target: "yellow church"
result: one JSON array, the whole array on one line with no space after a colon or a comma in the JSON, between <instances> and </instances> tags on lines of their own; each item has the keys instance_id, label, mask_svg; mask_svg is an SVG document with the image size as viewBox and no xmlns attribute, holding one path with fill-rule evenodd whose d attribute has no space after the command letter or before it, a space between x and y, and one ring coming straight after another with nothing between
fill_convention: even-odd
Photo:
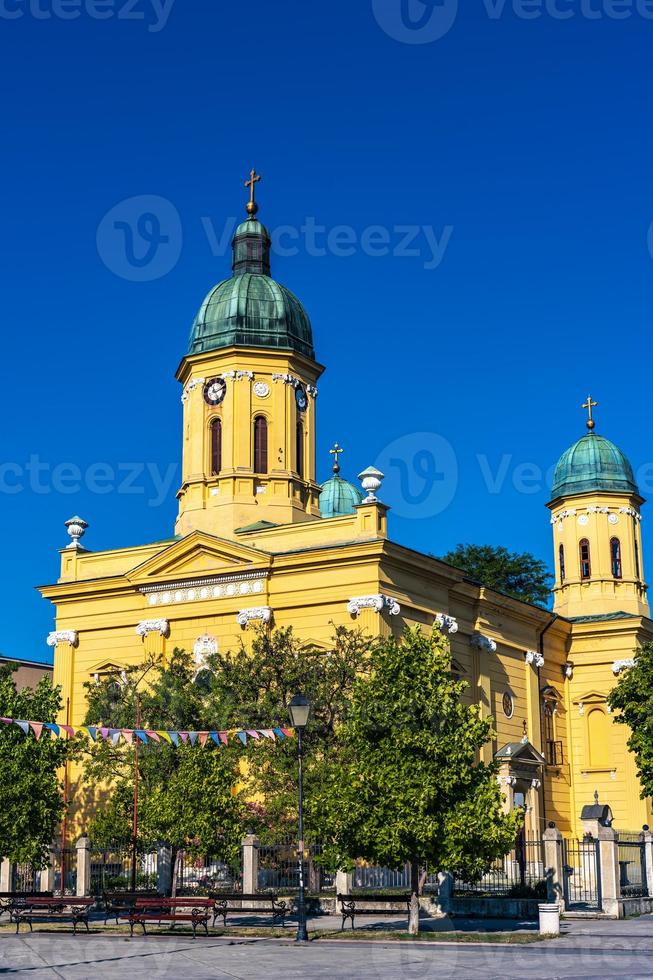
<instances>
[{"instance_id":1,"label":"yellow church","mask_svg":"<svg viewBox=\"0 0 653 980\"><path fill-rule=\"evenodd\" d=\"M233 242L233 275L210 290L194 320L189 347L178 368L183 416L183 471L177 522L169 541L94 553L80 544L87 526L79 517L67 522L71 543L61 553L60 578L40 591L56 608L56 628L47 639L54 650L54 683L61 686L71 724L83 724L86 709L84 683L142 659L144 651L164 656L176 647L192 651L199 667L211 651L235 649L256 624L293 628L301 638L327 646L335 626L360 627L371 635L400 634L407 625L438 626L449 635L456 673L469 684L467 696L494 718L497 736L484 755L497 757L507 805L527 807L527 831L540 834L553 819L563 833L581 836L580 811L598 793L613 809L616 828L635 829L652 822L650 801L642 801L634 761L627 749L627 729L613 723L606 698L620 672L629 666L639 645L653 639L642 561L641 498L630 463L616 446L596 432L590 397L588 431L559 458L549 505L556 576L552 612L500 594L468 579L462 571L392 541L388 529L389 502L382 501L382 474L370 466L360 474L361 489L341 478L336 445L334 475L321 487L316 480L317 385L324 369L316 359L310 318L298 298L271 277L269 232L257 218L254 171L247 219L237 228Z\"/></svg>"}]
</instances>

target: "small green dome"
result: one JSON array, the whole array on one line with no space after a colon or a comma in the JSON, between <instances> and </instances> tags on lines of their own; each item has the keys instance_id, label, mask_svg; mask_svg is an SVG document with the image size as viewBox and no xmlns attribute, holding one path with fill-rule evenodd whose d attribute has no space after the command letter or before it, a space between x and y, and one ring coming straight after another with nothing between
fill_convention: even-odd
<instances>
[{"instance_id":1,"label":"small green dome","mask_svg":"<svg viewBox=\"0 0 653 980\"><path fill-rule=\"evenodd\" d=\"M608 440L591 431L579 440L562 455L556 467L552 490L552 499L595 491L618 493L639 494L631 464L621 450Z\"/></svg>"},{"instance_id":2,"label":"small green dome","mask_svg":"<svg viewBox=\"0 0 653 980\"><path fill-rule=\"evenodd\" d=\"M337 475L335 475L323 484L319 499L319 508L322 519L353 514L357 505L363 502L363 494L359 489Z\"/></svg>"},{"instance_id":3,"label":"small green dome","mask_svg":"<svg viewBox=\"0 0 653 980\"><path fill-rule=\"evenodd\" d=\"M315 359L311 323L303 305L292 292L271 278L270 260L271 238L265 226L253 216L238 225L233 240L233 276L213 287L204 300L192 326L189 348L190 356L231 346L243 346L296 351L310 358Z\"/></svg>"}]
</instances>

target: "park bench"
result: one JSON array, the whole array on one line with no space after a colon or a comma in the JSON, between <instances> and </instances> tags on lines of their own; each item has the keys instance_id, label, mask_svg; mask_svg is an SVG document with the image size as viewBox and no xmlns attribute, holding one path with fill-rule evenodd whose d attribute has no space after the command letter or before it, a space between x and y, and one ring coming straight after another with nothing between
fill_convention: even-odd
<instances>
[{"instance_id":1,"label":"park bench","mask_svg":"<svg viewBox=\"0 0 653 980\"><path fill-rule=\"evenodd\" d=\"M196 938L196 931L198 926L202 926L208 936L208 920L214 913L215 903L214 899L203 897L188 897L166 898L158 896L149 898L137 897L132 907L119 913L120 917L128 919L132 937L135 924L140 926L146 936L146 923L154 921L171 923L172 928L176 923L189 923L193 931L193 938Z\"/></svg>"},{"instance_id":2,"label":"park bench","mask_svg":"<svg viewBox=\"0 0 653 980\"><path fill-rule=\"evenodd\" d=\"M15 907L24 907L26 901L32 898L43 897L52 897L53 893L51 891L41 892L18 891L12 892L0 892L0 918L5 912L9 913L10 921L13 919L13 911Z\"/></svg>"},{"instance_id":3,"label":"park bench","mask_svg":"<svg viewBox=\"0 0 653 980\"><path fill-rule=\"evenodd\" d=\"M90 908L95 905L96 900L92 898L82 898L74 896L48 897L37 896L27 899L24 905L16 905L13 910L13 917L16 924L16 932L18 934L21 922L28 922L31 933L33 921L45 921L68 920L72 922L74 935L76 933L78 923L83 922L89 932L88 920Z\"/></svg>"},{"instance_id":4,"label":"park bench","mask_svg":"<svg viewBox=\"0 0 653 980\"><path fill-rule=\"evenodd\" d=\"M225 928L227 924L227 916L231 914L238 914L242 916L257 915L271 915L273 922L280 918L285 928L285 919L292 912L287 903L278 899L278 895L269 893L262 894L226 893L210 892L211 898L215 903L215 909L213 921L213 926L218 916L222 916Z\"/></svg>"},{"instance_id":5,"label":"park bench","mask_svg":"<svg viewBox=\"0 0 653 980\"><path fill-rule=\"evenodd\" d=\"M355 895L337 894L337 900L340 904L342 919L341 931L343 930L347 919L351 919L352 931L355 926L355 917L364 915L383 916L400 915L404 916L410 914L411 895L407 893L393 896L373 894ZM406 908L390 908L389 905L402 905ZM369 904L376 907L368 908Z\"/></svg>"},{"instance_id":6,"label":"park bench","mask_svg":"<svg viewBox=\"0 0 653 980\"><path fill-rule=\"evenodd\" d=\"M128 892L129 891L103 891L103 899L105 914L105 926L110 917L115 917L117 925L120 916L128 912L134 907L136 900L140 898L155 899L159 897L158 892L154 891Z\"/></svg>"}]
</instances>

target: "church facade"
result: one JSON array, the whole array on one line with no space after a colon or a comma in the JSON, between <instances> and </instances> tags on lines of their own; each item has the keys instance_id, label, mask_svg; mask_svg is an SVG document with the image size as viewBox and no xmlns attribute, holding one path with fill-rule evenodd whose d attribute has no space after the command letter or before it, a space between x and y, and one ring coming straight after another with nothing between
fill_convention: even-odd
<instances>
[{"instance_id":1,"label":"church facade","mask_svg":"<svg viewBox=\"0 0 653 980\"><path fill-rule=\"evenodd\" d=\"M496 739L484 749L485 759L498 758L507 807L527 807L527 831L540 834L553 819L565 834L581 834L579 813L595 792L614 809L616 827L634 830L651 821L651 801L642 801L634 763L627 749L627 729L614 723L605 700L619 673L627 668L640 644L653 639L642 563L641 500L629 462L613 444L595 432L590 398L588 432L559 459L550 506L556 576L553 612L505 596L468 579L462 571L393 542L388 533L388 507L378 497L383 476L371 467L360 475L362 490L341 478L336 445L334 476L321 487L316 480L316 395L323 368L316 360L310 319L297 297L271 277L269 233L257 218L253 171L248 217L237 229L233 243L233 275L210 290L194 321L189 348L178 369L183 411L183 472L176 528L168 541L95 553L80 545L87 525L78 517L67 523L72 543L61 552L60 578L40 591L56 608L56 628L47 639L54 648L54 683L60 685L70 724L83 724L86 708L84 683L142 660L144 652L165 656L176 647L192 651L198 663L214 649L230 650L251 635L254 624L293 628L300 637L328 648L335 626L361 627L371 635L399 635L407 625L438 626L450 636L455 673L468 684L466 697L495 719ZM75 829L84 829L85 813L78 812Z\"/></svg>"}]
</instances>

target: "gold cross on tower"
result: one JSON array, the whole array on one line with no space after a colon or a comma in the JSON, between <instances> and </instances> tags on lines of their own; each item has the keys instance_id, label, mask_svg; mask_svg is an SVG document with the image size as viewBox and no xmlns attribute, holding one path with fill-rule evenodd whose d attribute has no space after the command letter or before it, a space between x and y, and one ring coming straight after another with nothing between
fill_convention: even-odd
<instances>
[{"instance_id":1,"label":"gold cross on tower","mask_svg":"<svg viewBox=\"0 0 653 980\"><path fill-rule=\"evenodd\" d=\"M592 400L591 395L588 395L587 401L581 406L583 409L587 409L588 415L587 427L591 432L595 427L595 422L593 418L593 408L597 407L598 403Z\"/></svg>"},{"instance_id":2,"label":"gold cross on tower","mask_svg":"<svg viewBox=\"0 0 653 980\"><path fill-rule=\"evenodd\" d=\"M255 170L253 167L250 173L250 179L245 182L245 186L250 188L250 199L247 205L247 211L250 217L254 217L258 211L259 207L255 199L255 185L262 179L261 175L257 175Z\"/></svg>"},{"instance_id":3,"label":"gold cross on tower","mask_svg":"<svg viewBox=\"0 0 653 980\"><path fill-rule=\"evenodd\" d=\"M335 460L333 468L333 472L336 474L340 473L339 455L343 453L344 449L340 447L337 441L334 446L329 453L335 456Z\"/></svg>"}]
</instances>

